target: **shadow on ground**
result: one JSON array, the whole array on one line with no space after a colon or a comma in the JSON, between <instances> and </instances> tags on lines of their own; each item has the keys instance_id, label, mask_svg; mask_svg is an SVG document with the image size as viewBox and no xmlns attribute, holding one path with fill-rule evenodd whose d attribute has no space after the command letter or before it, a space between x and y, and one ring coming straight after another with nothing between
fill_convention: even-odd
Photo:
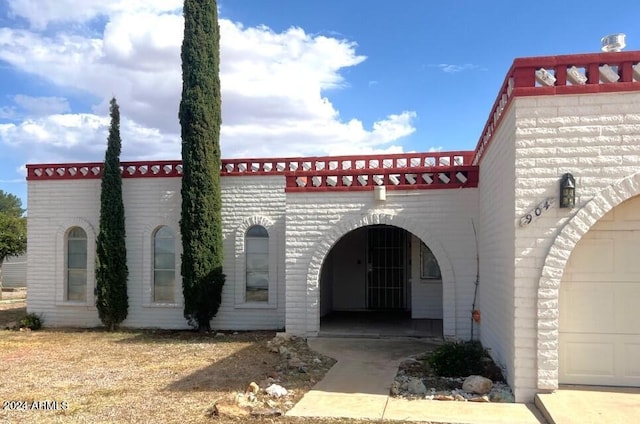
<instances>
[{"instance_id":1,"label":"shadow on ground","mask_svg":"<svg viewBox=\"0 0 640 424\"><path fill-rule=\"evenodd\" d=\"M23 302L16 303L0 304L0 329L4 329L10 324L17 321L26 315L26 304Z\"/></svg>"}]
</instances>

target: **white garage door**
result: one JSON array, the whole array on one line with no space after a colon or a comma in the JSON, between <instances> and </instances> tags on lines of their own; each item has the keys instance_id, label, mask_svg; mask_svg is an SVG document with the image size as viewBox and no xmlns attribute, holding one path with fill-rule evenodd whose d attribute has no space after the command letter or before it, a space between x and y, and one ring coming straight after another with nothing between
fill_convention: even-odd
<instances>
[{"instance_id":1,"label":"white garage door","mask_svg":"<svg viewBox=\"0 0 640 424\"><path fill-rule=\"evenodd\" d=\"M560 288L559 380L561 384L611 385L620 386L640 386L640 197L635 197L617 207L601 219L576 246L570 257Z\"/></svg>"}]
</instances>

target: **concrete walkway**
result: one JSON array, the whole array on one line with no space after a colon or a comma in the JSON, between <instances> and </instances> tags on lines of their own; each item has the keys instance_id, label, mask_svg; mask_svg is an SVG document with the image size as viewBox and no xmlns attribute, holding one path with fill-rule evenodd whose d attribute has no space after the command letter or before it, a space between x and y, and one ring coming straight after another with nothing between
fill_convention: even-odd
<instances>
[{"instance_id":1,"label":"concrete walkway","mask_svg":"<svg viewBox=\"0 0 640 424\"><path fill-rule=\"evenodd\" d=\"M334 358L337 362L326 375L324 379L317 383L286 415L292 416L315 417L332 417L418 421L429 421L441 423L511 423L536 424L545 422L534 405L515 404L449 402L441 401L417 400L411 401L389 397L390 388L401 361L411 355L433 349L437 344L427 339L385 339L315 338L309 340L309 346L315 351Z\"/></svg>"},{"instance_id":2,"label":"concrete walkway","mask_svg":"<svg viewBox=\"0 0 640 424\"><path fill-rule=\"evenodd\" d=\"M537 394L535 402L547 420L549 424L595 424L610 423L623 424L640 422L640 388L607 387L587 386L562 386L556 392L547 394Z\"/></svg>"}]
</instances>

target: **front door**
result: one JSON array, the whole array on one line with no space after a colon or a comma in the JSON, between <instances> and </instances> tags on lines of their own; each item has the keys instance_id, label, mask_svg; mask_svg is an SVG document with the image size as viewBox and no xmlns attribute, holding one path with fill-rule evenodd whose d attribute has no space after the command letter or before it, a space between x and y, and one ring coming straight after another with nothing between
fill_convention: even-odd
<instances>
[{"instance_id":1,"label":"front door","mask_svg":"<svg viewBox=\"0 0 640 424\"><path fill-rule=\"evenodd\" d=\"M407 270L407 239L405 230L391 226L382 225L369 227L368 232L367 267L367 277L366 292L368 309L401 310L405 309Z\"/></svg>"}]
</instances>

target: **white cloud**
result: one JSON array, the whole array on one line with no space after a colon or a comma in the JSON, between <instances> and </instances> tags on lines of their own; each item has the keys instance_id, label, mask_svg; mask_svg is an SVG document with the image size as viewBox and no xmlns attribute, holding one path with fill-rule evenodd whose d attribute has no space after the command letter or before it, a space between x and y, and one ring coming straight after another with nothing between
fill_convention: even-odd
<instances>
[{"instance_id":1,"label":"white cloud","mask_svg":"<svg viewBox=\"0 0 640 424\"><path fill-rule=\"evenodd\" d=\"M178 12L182 9L183 0L112 0L108 1L102 0L9 0L10 15L27 19L32 29L43 30L51 23L81 23L92 20L98 16L106 16L136 12L150 12L155 13Z\"/></svg>"},{"instance_id":2,"label":"white cloud","mask_svg":"<svg viewBox=\"0 0 640 424\"><path fill-rule=\"evenodd\" d=\"M134 13L136 14L117 15L106 25L103 38L101 63L107 63L124 69L131 72L156 72L170 65L177 64L178 72L180 68L180 42L183 30L183 20L180 16L172 15L158 15L151 13Z\"/></svg>"},{"instance_id":3,"label":"white cloud","mask_svg":"<svg viewBox=\"0 0 640 424\"><path fill-rule=\"evenodd\" d=\"M55 84L62 90L85 93L100 100L91 111L70 111L68 101L61 97L38 98L20 95L14 99L29 115L21 122L0 125L0 141L29 153L28 162L102 160L108 124L108 102L113 95L117 98L122 118L123 160L154 158L180 158L180 141L178 115L181 87L180 47L182 42L183 22L180 10L183 1L123 0L108 2L101 0L17 0L10 3L12 13L27 20L32 29L0 28L0 58L20 71L29 73ZM402 150L399 139L412 133L415 113L410 111L390 115L366 129L359 119L343 120L327 96L331 90L349 89L341 72L364 61L366 57L356 54L357 45L352 41L307 33L299 27L277 33L266 27L247 27L221 18L221 70L223 121L221 144L223 157L314 155L368 153ZM77 29L78 25L61 26L70 22L85 24L98 16L106 17L106 24L100 33ZM11 107L0 105L0 112L8 116L16 111Z\"/></svg>"},{"instance_id":4,"label":"white cloud","mask_svg":"<svg viewBox=\"0 0 640 424\"><path fill-rule=\"evenodd\" d=\"M14 148L20 148L28 153L27 163L84 161L103 161L110 122L109 117L90 114L58 114L36 119L25 120L19 124L0 124L0 139ZM162 134L159 130L143 127L124 117L121 121L120 132L123 143L123 159L159 159L178 158L180 154L180 144L176 137Z\"/></svg>"},{"instance_id":5,"label":"white cloud","mask_svg":"<svg viewBox=\"0 0 640 424\"><path fill-rule=\"evenodd\" d=\"M393 140L410 134L415 130L411 126L411 120L416 117L416 113L406 111L399 115L390 115L387 119L374 123L374 133L376 136L376 144L383 144L387 142L387 140Z\"/></svg>"},{"instance_id":6,"label":"white cloud","mask_svg":"<svg viewBox=\"0 0 640 424\"><path fill-rule=\"evenodd\" d=\"M479 70L486 70L478 65L472 64L466 63L468 64L446 64L428 65L432 67L437 67L446 73L456 73L464 71Z\"/></svg>"},{"instance_id":7,"label":"white cloud","mask_svg":"<svg viewBox=\"0 0 640 424\"><path fill-rule=\"evenodd\" d=\"M96 159L100 153L103 155L106 138L107 118L88 114L59 114L25 120L17 124L0 124L0 138L11 147L22 150L30 161L41 162L53 162L66 161L67 156L74 160L89 159Z\"/></svg>"}]
</instances>

